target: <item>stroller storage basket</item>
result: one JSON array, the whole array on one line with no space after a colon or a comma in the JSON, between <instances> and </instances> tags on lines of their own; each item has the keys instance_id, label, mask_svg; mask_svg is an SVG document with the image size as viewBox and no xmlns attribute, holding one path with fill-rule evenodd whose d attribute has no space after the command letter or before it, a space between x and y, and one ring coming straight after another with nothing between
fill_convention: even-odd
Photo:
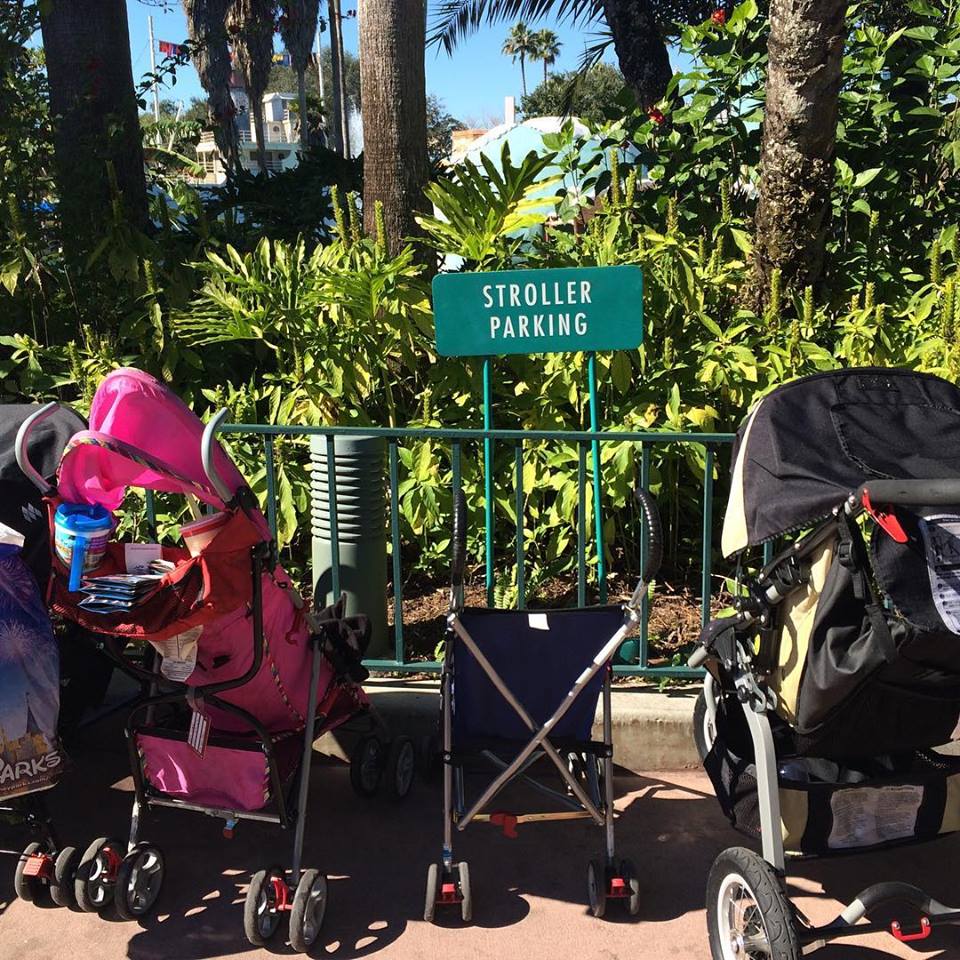
<instances>
[{"instance_id":1,"label":"stroller storage basket","mask_svg":"<svg viewBox=\"0 0 960 960\"><path fill-rule=\"evenodd\" d=\"M840 762L799 757L780 761L778 775L781 821L785 852L792 856L819 856L884 846L914 840L928 840L960 829L960 758L924 751L905 754ZM703 762L724 813L736 828L751 838L761 837L761 827L756 766L748 743L739 744L740 736L727 736L722 711L717 712L717 738Z\"/></svg>"},{"instance_id":2,"label":"stroller storage basket","mask_svg":"<svg viewBox=\"0 0 960 960\"><path fill-rule=\"evenodd\" d=\"M183 738L164 732L150 733L141 732L135 735L144 776L153 791L164 796L211 808L242 812L253 812L266 807L273 799L269 764L260 739L255 737L212 740L207 743L201 755ZM300 738L292 736L274 741L273 747L281 781L286 784L296 769L299 758Z\"/></svg>"}]
</instances>

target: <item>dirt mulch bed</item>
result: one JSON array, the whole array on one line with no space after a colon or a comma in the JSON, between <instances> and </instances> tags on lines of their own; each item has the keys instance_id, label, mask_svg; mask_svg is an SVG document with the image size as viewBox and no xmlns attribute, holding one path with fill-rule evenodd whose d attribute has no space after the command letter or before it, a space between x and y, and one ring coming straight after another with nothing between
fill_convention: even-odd
<instances>
[{"instance_id":1,"label":"dirt mulch bed","mask_svg":"<svg viewBox=\"0 0 960 960\"><path fill-rule=\"evenodd\" d=\"M689 650L697 639L701 628L700 598L691 590L658 581L649 610L648 632L649 640L649 658L651 666L669 664L676 654ZM449 603L449 586L422 581L407 583L404 588L403 607L403 633L407 656L411 659L432 659L437 647L443 638ZM533 610L575 606L577 601L576 579L559 578L537 586L536 595L528 597L527 606ZM482 583L471 583L464 588L466 606L486 607L486 589ZM620 603L629 599L629 591L612 576L609 581L608 603ZM713 597L710 612L715 615L730 599L725 597ZM600 602L592 583L588 589L587 604ZM388 603L388 617L391 628L394 622L394 605L392 596Z\"/></svg>"}]
</instances>

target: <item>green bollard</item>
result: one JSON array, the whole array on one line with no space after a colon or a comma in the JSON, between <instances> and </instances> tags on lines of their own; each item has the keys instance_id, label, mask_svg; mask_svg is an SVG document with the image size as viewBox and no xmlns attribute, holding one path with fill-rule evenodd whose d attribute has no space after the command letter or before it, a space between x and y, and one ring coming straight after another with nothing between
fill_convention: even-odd
<instances>
[{"instance_id":1,"label":"green bollard","mask_svg":"<svg viewBox=\"0 0 960 960\"><path fill-rule=\"evenodd\" d=\"M336 523L339 552L339 589L347 594L347 615L363 613L370 619L372 631L367 658L384 658L390 655L387 622L387 562L386 539L385 449L384 438L372 436L336 436L334 440L334 472L337 506ZM333 591L333 551L326 436L312 436L310 441L311 475L312 560L315 604L318 609L336 601Z\"/></svg>"}]
</instances>

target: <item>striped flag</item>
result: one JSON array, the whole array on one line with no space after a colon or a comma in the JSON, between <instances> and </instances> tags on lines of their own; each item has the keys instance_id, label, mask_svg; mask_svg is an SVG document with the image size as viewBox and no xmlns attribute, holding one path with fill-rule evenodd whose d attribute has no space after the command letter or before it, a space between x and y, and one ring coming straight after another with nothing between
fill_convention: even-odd
<instances>
[{"instance_id":1,"label":"striped flag","mask_svg":"<svg viewBox=\"0 0 960 960\"><path fill-rule=\"evenodd\" d=\"M159 53L173 56L182 56L188 54L188 48L184 45L177 44L162 40L158 42Z\"/></svg>"}]
</instances>

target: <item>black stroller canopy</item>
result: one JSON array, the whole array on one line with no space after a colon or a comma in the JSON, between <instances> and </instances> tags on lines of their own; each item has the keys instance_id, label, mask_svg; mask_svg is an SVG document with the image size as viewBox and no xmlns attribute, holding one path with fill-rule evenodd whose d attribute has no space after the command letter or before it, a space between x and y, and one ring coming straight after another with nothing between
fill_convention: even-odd
<instances>
[{"instance_id":1,"label":"black stroller canopy","mask_svg":"<svg viewBox=\"0 0 960 960\"><path fill-rule=\"evenodd\" d=\"M936 376L897 369L861 368L814 375L779 387L764 398L753 410L739 430L734 447L734 466L730 495L723 528L722 547L725 557L825 518L853 491L869 479L960 479L960 389Z\"/></svg>"}]
</instances>

